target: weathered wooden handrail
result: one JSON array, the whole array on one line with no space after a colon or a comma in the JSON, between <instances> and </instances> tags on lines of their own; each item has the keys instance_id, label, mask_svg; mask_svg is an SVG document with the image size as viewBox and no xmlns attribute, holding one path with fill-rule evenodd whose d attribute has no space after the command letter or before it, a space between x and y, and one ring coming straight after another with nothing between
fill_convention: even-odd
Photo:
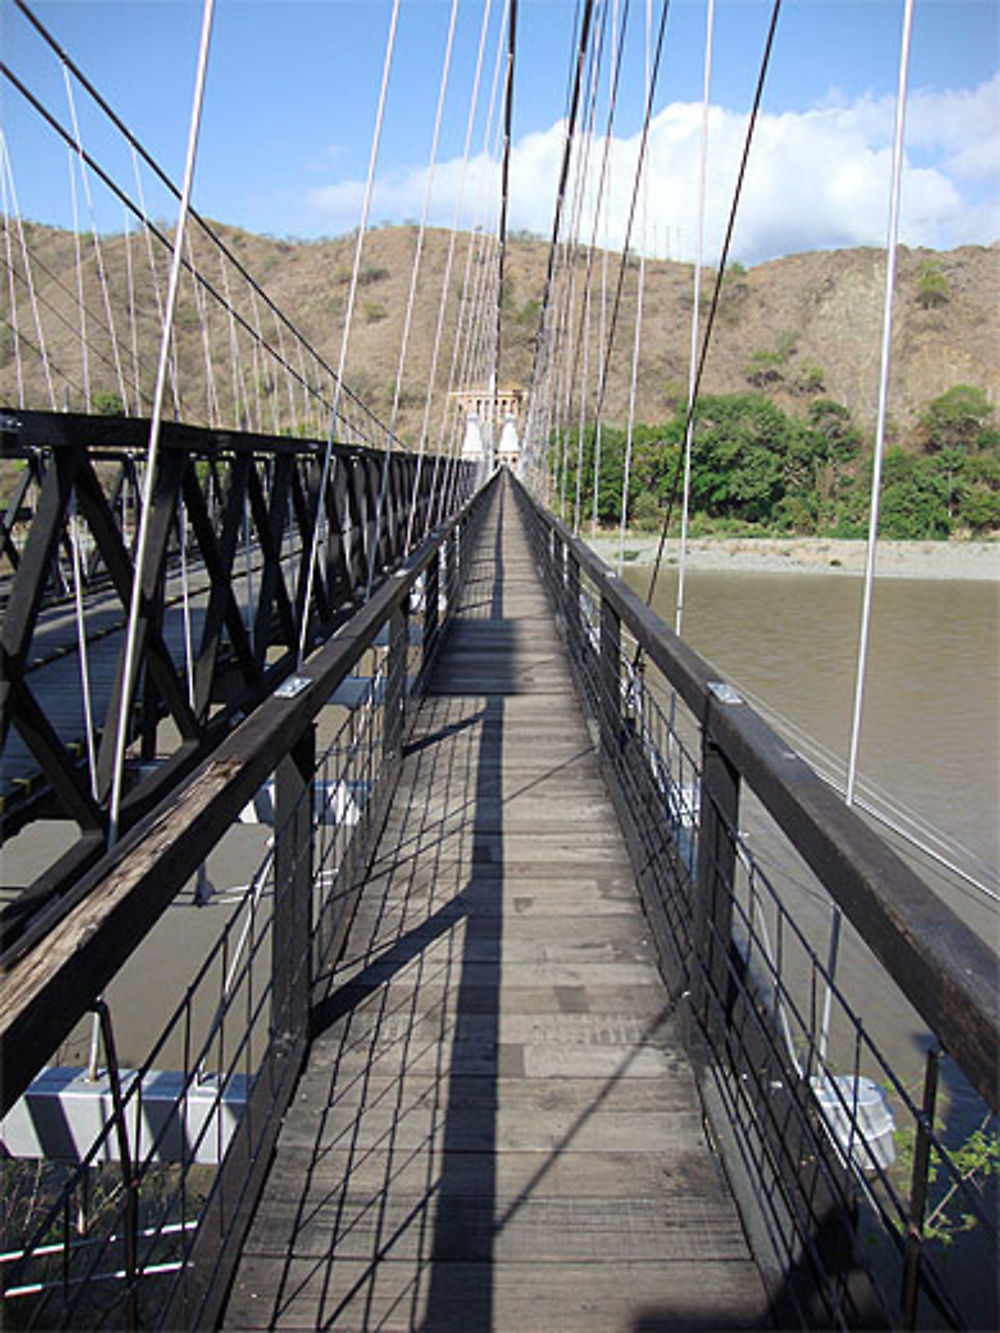
<instances>
[{"instance_id":1,"label":"weathered wooden handrail","mask_svg":"<svg viewBox=\"0 0 1000 1333\"><path fill-rule=\"evenodd\" d=\"M1000 1002L997 991L998 958L983 941L815 772L746 702L721 702L709 685L722 679L718 670L675 635L649 607L556 517L540 508L520 485L517 494L533 518L587 576L606 605L630 631L641 650L675 688L705 732L729 760L811 867L893 980L989 1106L997 1111L1000 1058Z\"/></svg>"}]
</instances>

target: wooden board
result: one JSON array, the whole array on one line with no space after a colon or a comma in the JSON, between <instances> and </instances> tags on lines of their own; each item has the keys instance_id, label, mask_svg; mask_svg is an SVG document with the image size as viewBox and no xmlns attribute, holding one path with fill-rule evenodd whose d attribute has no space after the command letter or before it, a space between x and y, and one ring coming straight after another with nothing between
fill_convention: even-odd
<instances>
[{"instance_id":1,"label":"wooden board","mask_svg":"<svg viewBox=\"0 0 1000 1333\"><path fill-rule=\"evenodd\" d=\"M488 562L478 562L410 736L400 785L374 858L343 960L316 1006L311 1057L282 1130L270 1179L242 1256L225 1319L228 1328L551 1330L759 1327L767 1323L767 1302L732 1203L704 1135L700 1105L626 855L509 491L501 490L479 540Z\"/></svg>"}]
</instances>

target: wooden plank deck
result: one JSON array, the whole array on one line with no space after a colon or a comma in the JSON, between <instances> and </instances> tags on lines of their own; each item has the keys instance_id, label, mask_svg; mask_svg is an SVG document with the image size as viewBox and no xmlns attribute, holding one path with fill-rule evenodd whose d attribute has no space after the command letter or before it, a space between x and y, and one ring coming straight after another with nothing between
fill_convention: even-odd
<instances>
[{"instance_id":1,"label":"wooden plank deck","mask_svg":"<svg viewBox=\"0 0 1000 1333\"><path fill-rule=\"evenodd\" d=\"M758 1327L767 1323L767 1302L737 1217L705 1138L693 1077L660 976L621 838L510 491L498 491L464 595L410 740L400 783L344 955L319 1016L321 1029L282 1131L266 1190L245 1246L223 1325L227 1328L530 1330L633 1330Z\"/></svg>"}]
</instances>

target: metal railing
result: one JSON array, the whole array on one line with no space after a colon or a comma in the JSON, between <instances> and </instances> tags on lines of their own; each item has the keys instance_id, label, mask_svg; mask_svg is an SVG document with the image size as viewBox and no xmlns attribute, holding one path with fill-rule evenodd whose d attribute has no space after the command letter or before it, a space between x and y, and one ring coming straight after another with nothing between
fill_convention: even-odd
<instances>
[{"instance_id":1,"label":"metal railing","mask_svg":"<svg viewBox=\"0 0 1000 1333\"><path fill-rule=\"evenodd\" d=\"M0 584L8 593L0 626L0 674L3 684L0 736L0 836L6 838L37 817L71 818L81 829L74 857L43 868L32 891L0 913L0 954L6 966L29 922L42 915L46 929L75 877L98 859L107 833L122 726L131 749L116 826L127 829L191 771L312 647L342 624L436 522L444 493L468 483L467 466L449 459L439 477L414 454L334 444L328 469L323 441L204 429L167 422L150 503L150 536L140 572L134 569L141 469L149 426L143 420L0 410L0 458L24 465L39 493L21 549L6 530ZM123 651L134 578L143 585L130 704L123 707Z\"/></svg>"},{"instance_id":2,"label":"metal railing","mask_svg":"<svg viewBox=\"0 0 1000 1333\"><path fill-rule=\"evenodd\" d=\"M780 1324L803 1327L995 1327L997 1290L997 1010L997 958L745 702L565 526L516 487L536 559L553 603L626 839L668 986L686 1010L688 1035L703 1102Z\"/></svg>"},{"instance_id":3,"label":"metal railing","mask_svg":"<svg viewBox=\"0 0 1000 1333\"><path fill-rule=\"evenodd\" d=\"M37 1136L38 1163L4 1162L7 1204L0 1260L6 1320L19 1327L206 1327L216 1321L308 1043L310 1016L343 944L365 868L398 778L410 701L420 694L444 626L455 605L464 568L488 490L483 490L435 532L350 620L232 734L180 789L134 829L88 876L87 892L44 942L10 969L0 996L5 1143L17 1129ZM245 884L224 894L224 923L193 963L174 1011L139 1057L123 1067L114 1048L140 1041L120 1034L134 1016L114 1013L116 977L125 964L142 966L142 949L164 948L157 934L171 903L205 900L205 864L242 820L262 820L271 834L263 857ZM40 1068L94 1005L90 997L107 992L108 1004L100 1003L104 1065L90 1091L93 1132L77 1131L61 1162L51 1158ZM83 1071L59 1070L62 1085L81 1092ZM50 1096L48 1108L66 1131L66 1102Z\"/></svg>"}]
</instances>

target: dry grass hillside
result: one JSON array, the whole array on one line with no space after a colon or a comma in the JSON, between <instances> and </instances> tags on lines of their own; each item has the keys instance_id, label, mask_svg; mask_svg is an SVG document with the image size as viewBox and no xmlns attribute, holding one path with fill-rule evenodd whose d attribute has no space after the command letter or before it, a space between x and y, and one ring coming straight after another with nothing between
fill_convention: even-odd
<instances>
[{"instance_id":1,"label":"dry grass hillside","mask_svg":"<svg viewBox=\"0 0 1000 1333\"><path fill-rule=\"evenodd\" d=\"M868 433L876 404L885 258L879 250L863 249L798 254L727 275L703 387L708 394L760 388L788 411L803 412L811 397L829 397L844 404ZM890 409L900 443L917 445L917 420L928 401L960 382L984 389L994 403L1000 393L1000 249L966 247L947 253L902 250L899 258ZM233 420L233 398L243 393L243 414L277 422L277 404L297 400L274 367L254 358L248 334L232 326L221 305L204 296L204 319L187 282L178 316L178 352L184 416L204 421L214 399L221 420ZM354 249L353 237L295 244L218 226L227 245L331 365L337 363ZM384 420L389 416L417 236L415 226L378 229L366 238L346 379ZM638 381L637 416L648 423L665 419L686 384L692 277L690 265L655 260L646 266L642 363ZM77 303L76 247L71 234L32 224L25 229L37 304L59 404L82 407L82 361ZM148 399L156 358L157 295L143 238L133 233L128 254L122 235L103 238L102 249L125 380ZM509 243L501 374L504 382L528 383L548 250L541 240L516 238ZM398 419L398 432L410 440L419 434L446 264L449 234L433 230L426 238ZM115 391L116 372L92 243L82 243L91 390ZM221 294L227 291L248 325L278 347L277 323L234 268L196 235L195 260ZM615 356L605 402L609 419L625 416L639 269L633 260L626 269ZM50 398L36 350L36 327L19 255L13 287L21 338L21 371L29 404L47 407ZM429 425L432 448L451 364L459 297L465 279L469 237L458 240L447 288L442 347ZM18 401L9 278L0 299L0 402ZM595 376L600 288L594 286L590 374ZM131 263L138 375L133 368L127 273ZM257 404L251 404L232 373L234 344L244 380L255 385ZM311 380L316 375L281 334L285 356ZM297 420L301 430L320 429L300 405ZM621 257L610 255L609 288L613 290ZM161 291L166 287L163 253L155 263ZM211 386L205 381L206 339L213 368ZM581 267L577 281L577 321L583 284Z\"/></svg>"}]
</instances>

